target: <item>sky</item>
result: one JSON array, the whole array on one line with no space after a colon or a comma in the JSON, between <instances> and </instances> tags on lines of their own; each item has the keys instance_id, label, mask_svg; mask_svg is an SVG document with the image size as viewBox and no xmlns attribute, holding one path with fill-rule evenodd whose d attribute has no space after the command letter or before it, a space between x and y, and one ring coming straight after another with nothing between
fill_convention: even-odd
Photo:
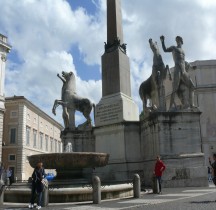
<instances>
[{"instance_id":1,"label":"sky","mask_svg":"<svg viewBox=\"0 0 216 210\"><path fill-rule=\"evenodd\" d=\"M0 0L0 33L8 37L8 42L12 47L11 51L8 55L5 80L5 96L8 97L15 95L25 97L49 115L62 124L62 108L58 106L56 117L52 113L52 107L55 99L60 99L62 83L56 75L64 71L72 71L76 76L77 94L82 97L90 99L95 104L99 103L102 95L101 66L101 57L104 52L104 44L107 40L106 33L106 0ZM185 52L187 61L192 62L198 60L207 60L216 59L216 0L121 0L123 24L124 41L127 45L127 54L130 60L131 80L132 98L139 107L140 113L142 105L138 92L140 84L150 76L153 60L153 55L148 42L149 38L157 41L164 63L172 67L173 63L172 54L162 52L160 40L161 35L165 35L165 42L168 47L175 44L175 37L178 35L182 36L184 40L183 48ZM77 125L85 121L83 115L76 113L76 122Z\"/></svg>"}]
</instances>

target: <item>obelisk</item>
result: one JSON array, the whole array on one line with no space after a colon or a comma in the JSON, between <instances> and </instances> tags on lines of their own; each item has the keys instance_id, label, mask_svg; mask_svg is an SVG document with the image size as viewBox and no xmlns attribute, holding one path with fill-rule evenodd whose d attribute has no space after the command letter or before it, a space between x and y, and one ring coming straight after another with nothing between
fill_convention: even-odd
<instances>
[{"instance_id":1,"label":"obelisk","mask_svg":"<svg viewBox=\"0 0 216 210\"><path fill-rule=\"evenodd\" d=\"M128 55L127 57L126 52L126 44L124 44L123 39L122 17L121 10L121 0L107 0L107 41L105 44L105 51L102 57L102 98L99 103L96 107L95 120L95 126L107 125L127 121L139 121L138 108L134 102L131 97L130 67Z\"/></svg>"}]
</instances>

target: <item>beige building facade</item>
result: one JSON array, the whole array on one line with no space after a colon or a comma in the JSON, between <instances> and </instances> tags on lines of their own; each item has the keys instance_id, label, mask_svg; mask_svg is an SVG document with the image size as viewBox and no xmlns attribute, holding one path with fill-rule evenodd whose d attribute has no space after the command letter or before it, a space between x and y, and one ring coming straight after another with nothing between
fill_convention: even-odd
<instances>
[{"instance_id":1,"label":"beige building facade","mask_svg":"<svg viewBox=\"0 0 216 210\"><path fill-rule=\"evenodd\" d=\"M63 129L62 125L57 122L24 97L22 96L16 96L12 97L5 98L5 107L6 109L4 119L3 139L2 156L2 161L5 167L10 167L13 171L14 178L16 178L19 180L27 180L31 176L33 169L30 165L28 161L28 156L35 154L45 153L49 153L62 152L62 143L60 137L61 130Z\"/></svg>"},{"instance_id":2,"label":"beige building facade","mask_svg":"<svg viewBox=\"0 0 216 210\"><path fill-rule=\"evenodd\" d=\"M190 69L189 73L196 87L195 92L195 104L199 109L202 113L200 119L201 132L202 144L202 151L205 155L205 161L208 166L208 157L215 153L216 153L216 60L203 60L201 61L196 61L191 63L191 66L195 66L195 69ZM165 84L167 100L166 99L167 105L166 103L168 109L169 104L172 87L172 82L167 79ZM173 72L173 69L170 70Z\"/></svg>"}]
</instances>

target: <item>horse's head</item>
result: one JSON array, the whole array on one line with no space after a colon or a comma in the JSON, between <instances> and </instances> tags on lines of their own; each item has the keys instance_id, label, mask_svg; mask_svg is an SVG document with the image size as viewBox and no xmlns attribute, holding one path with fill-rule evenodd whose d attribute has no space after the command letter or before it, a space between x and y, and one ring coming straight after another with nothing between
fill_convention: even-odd
<instances>
[{"instance_id":1,"label":"horse's head","mask_svg":"<svg viewBox=\"0 0 216 210\"><path fill-rule=\"evenodd\" d=\"M157 45L157 42L153 42L151 38L149 40L150 47L152 50L154 54L159 54L159 49Z\"/></svg>"},{"instance_id":2,"label":"horse's head","mask_svg":"<svg viewBox=\"0 0 216 210\"><path fill-rule=\"evenodd\" d=\"M69 94L74 94L76 91L76 80L75 76L73 72L68 72L62 71L62 76L65 80L63 84L63 87L64 91L68 91L71 93ZM68 92L67 93L68 95Z\"/></svg>"},{"instance_id":3,"label":"horse's head","mask_svg":"<svg viewBox=\"0 0 216 210\"><path fill-rule=\"evenodd\" d=\"M74 76L73 72L68 72L62 71L62 77L65 78L66 81L69 81L73 76L74 78Z\"/></svg>"}]
</instances>

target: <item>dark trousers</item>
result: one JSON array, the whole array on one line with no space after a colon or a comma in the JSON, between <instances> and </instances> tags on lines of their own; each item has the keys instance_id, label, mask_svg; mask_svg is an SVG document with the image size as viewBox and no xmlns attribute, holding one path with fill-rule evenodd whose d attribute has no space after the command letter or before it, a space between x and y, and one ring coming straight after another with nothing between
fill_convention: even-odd
<instances>
[{"instance_id":1,"label":"dark trousers","mask_svg":"<svg viewBox=\"0 0 216 210\"><path fill-rule=\"evenodd\" d=\"M37 195L37 205L40 206L41 206L42 202L42 192L37 192L36 194L37 184L33 182L32 185L31 197L30 202L32 204L34 204L34 202Z\"/></svg>"},{"instance_id":2,"label":"dark trousers","mask_svg":"<svg viewBox=\"0 0 216 210\"><path fill-rule=\"evenodd\" d=\"M7 178L9 178L10 186L13 182L13 177L11 176Z\"/></svg>"},{"instance_id":3,"label":"dark trousers","mask_svg":"<svg viewBox=\"0 0 216 210\"><path fill-rule=\"evenodd\" d=\"M156 176L159 187L159 192L161 192L161 176Z\"/></svg>"}]
</instances>

